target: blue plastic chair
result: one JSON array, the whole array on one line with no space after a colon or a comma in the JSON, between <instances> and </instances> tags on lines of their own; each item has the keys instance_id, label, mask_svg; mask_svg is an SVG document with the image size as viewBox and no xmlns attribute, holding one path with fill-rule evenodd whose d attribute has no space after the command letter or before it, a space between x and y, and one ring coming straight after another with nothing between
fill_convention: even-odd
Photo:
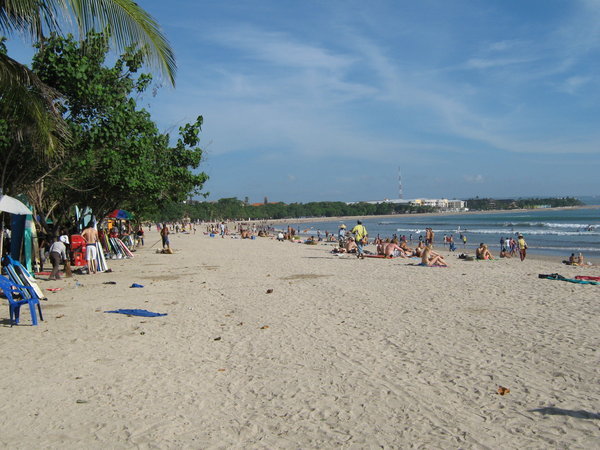
<instances>
[{"instance_id":1,"label":"blue plastic chair","mask_svg":"<svg viewBox=\"0 0 600 450\"><path fill-rule=\"evenodd\" d=\"M20 309L22 305L28 304L32 321L32 325L38 325L36 310L36 304L39 314L40 320L43 320L42 312L38 297L32 287L17 284L0 274L0 288L3 292L9 303L10 320L11 326L19 324L20 314ZM16 299L17 295L20 299Z\"/></svg>"}]
</instances>

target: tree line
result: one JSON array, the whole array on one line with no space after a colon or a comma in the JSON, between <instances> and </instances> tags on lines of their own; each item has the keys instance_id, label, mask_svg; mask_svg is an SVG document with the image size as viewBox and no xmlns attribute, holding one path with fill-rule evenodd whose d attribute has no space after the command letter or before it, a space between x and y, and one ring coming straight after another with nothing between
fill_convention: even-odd
<instances>
[{"instance_id":1,"label":"tree line","mask_svg":"<svg viewBox=\"0 0 600 450\"><path fill-rule=\"evenodd\" d=\"M467 205L470 210L475 210L479 211L499 209L499 210L522 209L530 209L544 207L561 207L582 206L584 203L578 199L573 197L549 198L535 198L513 199L502 199L480 198L476 198L467 200Z\"/></svg>"},{"instance_id":2,"label":"tree line","mask_svg":"<svg viewBox=\"0 0 600 450\"><path fill-rule=\"evenodd\" d=\"M191 200L184 202L171 202L165 205L160 211L156 211L144 218L159 222L166 221L177 221L188 218L194 221L247 220L260 220L316 217L363 216L424 213L439 212L438 208L406 204L380 203L375 204L363 202L348 204L344 202L324 202L292 203L288 204L280 202L257 205L249 205L235 197L223 198L214 202L203 202ZM583 205L580 201L575 198L510 199L500 200L475 198L467 200L467 204L470 210L511 209L532 208L544 205L554 207Z\"/></svg>"}]
</instances>

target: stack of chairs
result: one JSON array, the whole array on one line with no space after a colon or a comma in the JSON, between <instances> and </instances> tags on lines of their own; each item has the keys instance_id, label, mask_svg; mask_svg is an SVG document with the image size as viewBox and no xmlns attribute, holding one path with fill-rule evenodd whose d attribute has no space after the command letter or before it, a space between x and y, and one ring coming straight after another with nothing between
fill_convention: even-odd
<instances>
[{"instance_id":1,"label":"stack of chairs","mask_svg":"<svg viewBox=\"0 0 600 450\"><path fill-rule=\"evenodd\" d=\"M3 263L7 276L0 275L0 288L3 292L9 303L10 320L11 326L19 323L20 313L20 307L28 303L33 326L38 324L36 312L36 306L39 313L40 320L43 320L40 301L44 297L42 292L33 278L29 273L19 262L14 260L8 256L5 256Z\"/></svg>"},{"instance_id":2,"label":"stack of chairs","mask_svg":"<svg viewBox=\"0 0 600 450\"><path fill-rule=\"evenodd\" d=\"M30 312L32 324L34 326L38 324L36 312L36 304L40 319L43 321L43 317L39 298L35 291L31 286L27 286L16 283L4 276L0 275L0 287L8 301L9 305L10 322L11 326L19 324L20 314L20 309L22 305L28 304Z\"/></svg>"}]
</instances>

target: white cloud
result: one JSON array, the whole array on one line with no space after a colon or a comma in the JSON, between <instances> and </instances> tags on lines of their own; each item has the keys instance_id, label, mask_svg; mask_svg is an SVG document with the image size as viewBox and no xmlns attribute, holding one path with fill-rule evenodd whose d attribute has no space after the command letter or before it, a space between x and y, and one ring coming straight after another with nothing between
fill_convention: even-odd
<instances>
[{"instance_id":1,"label":"white cloud","mask_svg":"<svg viewBox=\"0 0 600 450\"><path fill-rule=\"evenodd\" d=\"M467 61L464 68L471 69L486 69L499 67L512 66L522 64L527 64L536 61L536 58L472 58Z\"/></svg>"},{"instance_id":2,"label":"white cloud","mask_svg":"<svg viewBox=\"0 0 600 450\"><path fill-rule=\"evenodd\" d=\"M582 87L592 81L592 78L588 76L573 76L566 79L563 84L559 88L559 90L566 92L570 94L574 94Z\"/></svg>"},{"instance_id":3,"label":"white cloud","mask_svg":"<svg viewBox=\"0 0 600 450\"><path fill-rule=\"evenodd\" d=\"M479 175L465 175L464 178L466 182L471 183L480 184L484 182L484 178L482 175L478 174Z\"/></svg>"},{"instance_id":4,"label":"white cloud","mask_svg":"<svg viewBox=\"0 0 600 450\"><path fill-rule=\"evenodd\" d=\"M264 31L247 26L221 30L213 34L212 38L221 45L227 46L244 52L246 58L251 57L273 65L279 66L336 71L346 68L354 62L354 58L345 55L335 54L323 48L305 43L298 42L285 33Z\"/></svg>"}]
</instances>

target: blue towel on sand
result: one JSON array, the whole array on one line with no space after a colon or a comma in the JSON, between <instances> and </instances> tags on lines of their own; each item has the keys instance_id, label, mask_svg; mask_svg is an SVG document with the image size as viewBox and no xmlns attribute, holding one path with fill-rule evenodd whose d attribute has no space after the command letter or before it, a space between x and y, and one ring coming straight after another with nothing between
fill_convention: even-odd
<instances>
[{"instance_id":1,"label":"blue towel on sand","mask_svg":"<svg viewBox=\"0 0 600 450\"><path fill-rule=\"evenodd\" d=\"M166 316L167 314L151 312L146 310L140 309L120 309L116 310L110 311L105 311L105 313L114 313L146 317L151 317Z\"/></svg>"},{"instance_id":2,"label":"blue towel on sand","mask_svg":"<svg viewBox=\"0 0 600 450\"><path fill-rule=\"evenodd\" d=\"M143 288L144 286L140 284L136 283L134 283L129 287L134 288Z\"/></svg>"}]
</instances>

